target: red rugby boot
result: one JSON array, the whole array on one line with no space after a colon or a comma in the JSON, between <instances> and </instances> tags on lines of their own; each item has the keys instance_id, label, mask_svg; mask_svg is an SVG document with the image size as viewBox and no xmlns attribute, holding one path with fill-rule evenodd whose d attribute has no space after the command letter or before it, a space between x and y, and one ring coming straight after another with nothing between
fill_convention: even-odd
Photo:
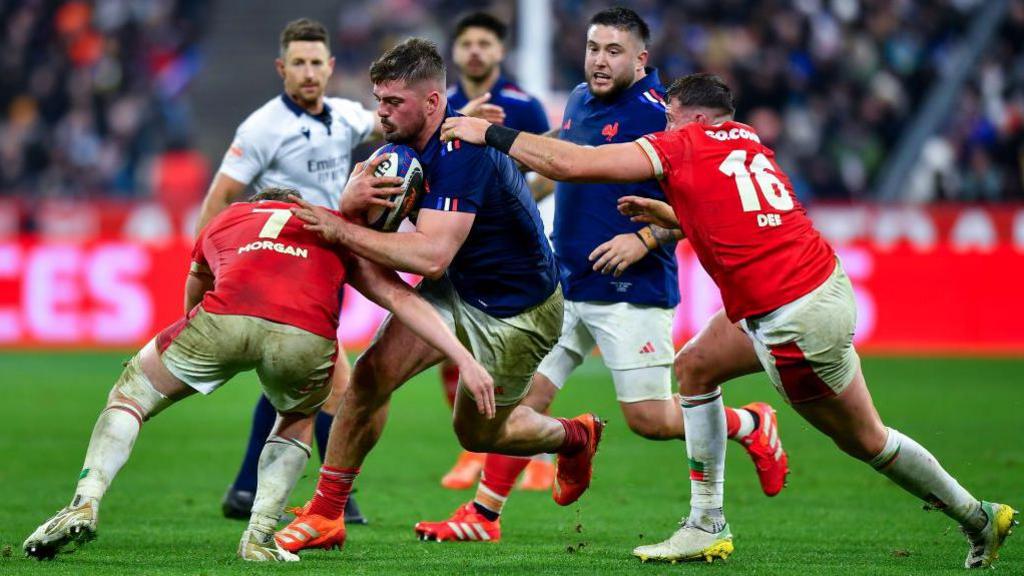
<instances>
[{"instance_id":1,"label":"red rugby boot","mask_svg":"<svg viewBox=\"0 0 1024 576\"><path fill-rule=\"evenodd\" d=\"M458 508L448 520L432 522L422 521L416 524L414 530L421 541L478 541L497 542L501 539L500 519L491 521L478 512L472 500Z\"/></svg>"},{"instance_id":2,"label":"red rugby boot","mask_svg":"<svg viewBox=\"0 0 1024 576\"><path fill-rule=\"evenodd\" d=\"M788 457L783 447L778 432L777 418L775 411L768 403L756 402L745 405L741 408L758 414L759 423L753 432L741 438L740 441L754 462L763 492L768 496L775 496L784 488L789 470L788 465Z\"/></svg>"},{"instance_id":3,"label":"red rugby boot","mask_svg":"<svg viewBox=\"0 0 1024 576\"><path fill-rule=\"evenodd\" d=\"M556 475L555 482L552 487L552 496L556 503L562 506L572 505L588 489L592 476L592 463L600 442L605 423L593 414L586 413L571 420L582 424L587 433L587 439L585 445L577 451L570 454L558 454L555 467Z\"/></svg>"}]
</instances>

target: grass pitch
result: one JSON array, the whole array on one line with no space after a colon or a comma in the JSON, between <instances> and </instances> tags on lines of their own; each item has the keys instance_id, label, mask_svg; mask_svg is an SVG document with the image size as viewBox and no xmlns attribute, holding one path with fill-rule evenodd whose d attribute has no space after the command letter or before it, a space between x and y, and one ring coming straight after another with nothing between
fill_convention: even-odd
<instances>
[{"instance_id":1,"label":"grass pitch","mask_svg":"<svg viewBox=\"0 0 1024 576\"><path fill-rule=\"evenodd\" d=\"M783 404L762 375L729 383L724 396L731 406L765 398L778 408L781 430L793 470L787 490L772 500L761 495L750 461L740 448L730 442L726 509L735 538L736 553L725 563L676 565L641 564L629 555L633 546L666 538L687 509L689 487L682 443L644 441L628 431L615 403L611 380L598 359L591 359L575 374L554 407L560 416L593 410L610 421L597 461L593 489L576 505L561 509L544 493L513 493L503 519L503 540L498 544L420 543L411 530L417 520L443 518L473 493L443 491L437 482L458 451L434 371L409 382L395 397L388 429L357 482L359 500L372 525L352 527L344 553L308 552L297 565L247 565L233 556L244 523L221 518L218 503L240 460L258 385L251 374L237 379L210 397L192 397L146 424L132 457L103 501L98 540L74 553L43 564L23 557L20 544L36 525L69 501L95 418L126 354L2 353L1 357L0 482L4 495L0 509L0 574L189 574L216 575L260 573L345 574L697 574L960 574L967 545L952 523L939 512L923 513L920 503L859 462L845 457ZM1017 440L1024 411L1024 360L953 359L865 359L865 370L883 419L928 447L966 487L982 498L1024 506L1024 448ZM1024 574L1024 534L1015 534L1004 548L998 568L1004 574ZM314 460L292 496L296 505L310 497L317 472Z\"/></svg>"}]
</instances>

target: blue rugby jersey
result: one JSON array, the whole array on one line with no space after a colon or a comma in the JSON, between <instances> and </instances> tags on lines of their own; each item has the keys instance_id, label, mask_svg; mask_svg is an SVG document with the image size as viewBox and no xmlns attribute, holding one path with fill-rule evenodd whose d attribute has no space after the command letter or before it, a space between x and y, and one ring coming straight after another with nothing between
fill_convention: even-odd
<instances>
[{"instance_id":1,"label":"blue rugby jersey","mask_svg":"<svg viewBox=\"0 0 1024 576\"><path fill-rule=\"evenodd\" d=\"M421 209L472 213L476 215L471 231L451 263L446 274L463 300L495 317L513 316L546 300L557 287L558 273L553 253L545 237L541 219L524 177L510 157L492 148L474 145L459 141L441 142L439 127L424 149L418 152L425 171L427 190L420 204ZM445 117L458 115L450 104Z\"/></svg>"},{"instance_id":2,"label":"blue rugby jersey","mask_svg":"<svg viewBox=\"0 0 1024 576\"><path fill-rule=\"evenodd\" d=\"M557 183L555 194L554 247L558 258L563 293L566 299L576 301L624 302L673 308L680 300L674 245L659 247L629 268L618 278L593 271L588 256L599 245L619 234L635 232L645 225L632 222L617 211L617 199L628 194L666 200L657 180L626 184ZM662 131L665 127L664 91L656 70L648 69L648 75L610 101L603 101L591 95L586 83L579 84L569 96L563 118L560 138L579 144L595 146L610 143L631 142L648 133Z\"/></svg>"},{"instance_id":3,"label":"blue rugby jersey","mask_svg":"<svg viewBox=\"0 0 1024 576\"><path fill-rule=\"evenodd\" d=\"M525 92L502 74L490 90L491 96L489 103L496 104L504 109L506 116L504 125L515 129L539 134L547 132L550 128L547 116L541 103L538 99ZM456 110L460 109L470 101L464 92L460 81L448 88L448 103Z\"/></svg>"}]
</instances>

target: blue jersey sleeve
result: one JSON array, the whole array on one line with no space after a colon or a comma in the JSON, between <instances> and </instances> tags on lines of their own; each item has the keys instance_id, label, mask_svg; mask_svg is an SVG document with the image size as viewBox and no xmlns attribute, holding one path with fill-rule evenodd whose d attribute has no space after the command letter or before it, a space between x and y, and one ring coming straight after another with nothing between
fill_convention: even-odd
<instances>
[{"instance_id":1,"label":"blue jersey sleeve","mask_svg":"<svg viewBox=\"0 0 1024 576\"><path fill-rule=\"evenodd\" d=\"M543 134L549 130L550 126L546 112L541 102L533 97L525 108L523 116L522 126L517 129L537 134Z\"/></svg>"},{"instance_id":2,"label":"blue jersey sleeve","mask_svg":"<svg viewBox=\"0 0 1024 576\"><path fill-rule=\"evenodd\" d=\"M420 206L424 209L477 213L483 205L488 186L491 186L495 175L495 167L486 154L484 148L459 141L454 141L442 144L442 150L437 160L427 172L428 190Z\"/></svg>"}]
</instances>

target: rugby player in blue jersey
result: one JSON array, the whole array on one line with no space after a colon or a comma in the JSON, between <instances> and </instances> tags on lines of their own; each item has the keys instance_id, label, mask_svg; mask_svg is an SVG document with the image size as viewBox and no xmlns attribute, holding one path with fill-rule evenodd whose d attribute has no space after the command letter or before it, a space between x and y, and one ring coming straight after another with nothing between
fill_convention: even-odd
<instances>
[{"instance_id":1,"label":"rugby player in blue jersey","mask_svg":"<svg viewBox=\"0 0 1024 576\"><path fill-rule=\"evenodd\" d=\"M491 148L440 141L439 129L445 118L457 114L447 103L444 62L433 43L414 37L385 52L371 67L370 75L386 140L414 147L424 165L428 192L424 195L413 232L381 233L337 217L325 209L306 204L295 212L312 229L356 254L385 266L425 276L418 290L432 304L493 378L493 387L460 385L453 416L453 426L462 446L471 451L526 455L547 452L558 453L558 473L552 497L562 506L575 502L590 484L592 460L604 425L590 413L570 420L549 417L518 403L528 393L533 372L558 339L562 321L563 303L555 261L524 178L510 157ZM308 548L333 548L345 541L344 507L362 463L384 430L391 393L414 375L442 360L442 354L390 316L369 348L354 365L350 386L335 421L314 497L276 537L279 546L292 552ZM366 208L346 201L343 195L342 210L349 220L360 220ZM359 186L359 179L373 176L363 166L352 175L348 186Z\"/></svg>"},{"instance_id":2,"label":"rugby player in blue jersey","mask_svg":"<svg viewBox=\"0 0 1024 576\"><path fill-rule=\"evenodd\" d=\"M541 412L547 409L572 372L597 345L612 376L620 406L629 428L639 435L655 440L682 439L684 435L682 410L672 393L671 375L674 352L672 333L674 310L680 299L674 251L677 237L667 230L635 223L617 211L617 202L622 195L665 199L656 179L634 184L557 183L553 243L558 258L565 308L561 338L539 367L524 403ZM628 142L665 128L664 92L656 70L647 67L648 26L633 10L612 7L595 14L590 21L586 45L585 68L586 81L575 88L567 100L559 137L581 145L597 146L614 142ZM418 523L414 529L422 539L446 541L478 541L481 530L491 542L501 538L499 515L517 477L527 465L528 458L489 454L473 501L459 507L448 520ZM764 493L775 496L783 485L787 469L786 455L774 431L776 420L770 405L755 403L739 409L725 408L729 436L744 445L754 460Z\"/></svg>"},{"instance_id":3,"label":"rugby player in blue jersey","mask_svg":"<svg viewBox=\"0 0 1024 576\"><path fill-rule=\"evenodd\" d=\"M512 128L539 134L548 132L550 127L546 113L540 101L524 91L503 72L502 65L505 55L506 24L491 14L484 12L474 12L462 17L455 25L451 38L451 56L458 74L447 91L449 105L465 114L484 118L493 123L499 123ZM468 489L475 486L483 466L486 455L463 450L452 468L441 479L441 486L451 489ZM520 486L530 490L549 490L554 477L553 463L549 454L534 457L524 473ZM449 404L453 407L458 383L458 368L446 360L440 365L440 374ZM549 194L553 186L551 181L530 172L527 179L536 198L538 192L536 185L542 183ZM538 204L546 231L550 231L550 217L553 207Z\"/></svg>"}]
</instances>

